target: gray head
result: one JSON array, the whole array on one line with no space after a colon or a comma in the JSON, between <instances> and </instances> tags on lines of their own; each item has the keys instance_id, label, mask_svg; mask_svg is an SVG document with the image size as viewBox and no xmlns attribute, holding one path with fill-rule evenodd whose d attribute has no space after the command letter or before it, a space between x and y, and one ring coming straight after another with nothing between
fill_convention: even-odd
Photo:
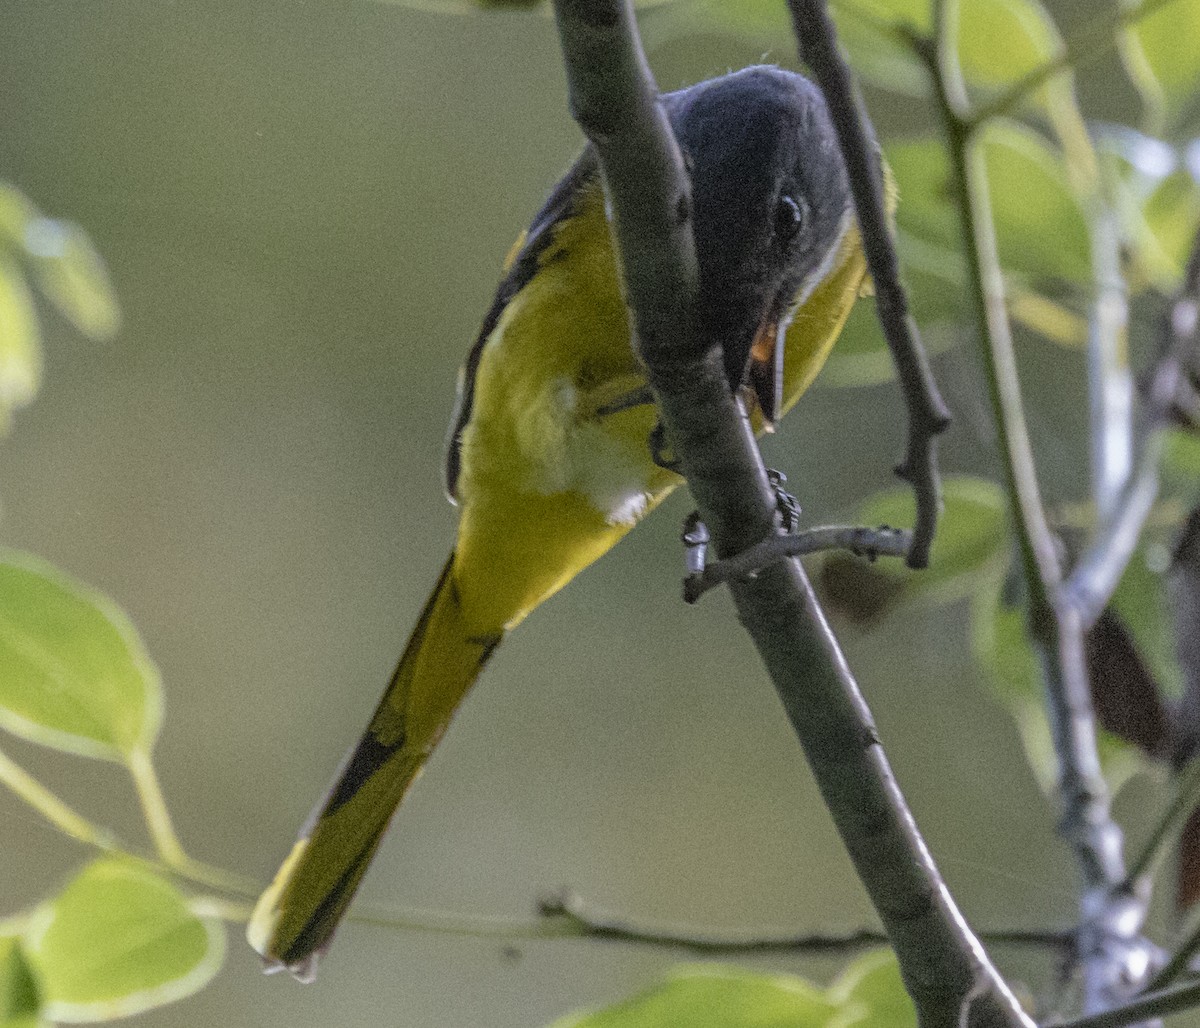
<instances>
[{"instance_id":1,"label":"gray head","mask_svg":"<svg viewBox=\"0 0 1200 1028\"><path fill-rule=\"evenodd\" d=\"M819 90L803 76L770 66L755 66L663 96L664 105L691 171L695 237L700 276L701 330L724 347L726 366L733 388L743 384L755 335L766 326L775 326L839 241L852 203L846 174L825 102Z\"/></svg>"}]
</instances>

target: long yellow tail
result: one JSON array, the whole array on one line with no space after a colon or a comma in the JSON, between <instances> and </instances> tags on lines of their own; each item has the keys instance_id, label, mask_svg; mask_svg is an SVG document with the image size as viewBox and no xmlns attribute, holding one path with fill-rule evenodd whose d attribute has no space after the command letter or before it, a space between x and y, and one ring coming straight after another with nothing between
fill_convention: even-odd
<instances>
[{"instance_id":1,"label":"long yellow tail","mask_svg":"<svg viewBox=\"0 0 1200 1028\"><path fill-rule=\"evenodd\" d=\"M257 902L246 936L271 969L288 969L299 978L312 978L317 957L327 948L396 810L503 634L500 628L483 636L466 624L455 581L455 556L451 554L367 729L343 763L328 794L318 805L272 884Z\"/></svg>"}]
</instances>

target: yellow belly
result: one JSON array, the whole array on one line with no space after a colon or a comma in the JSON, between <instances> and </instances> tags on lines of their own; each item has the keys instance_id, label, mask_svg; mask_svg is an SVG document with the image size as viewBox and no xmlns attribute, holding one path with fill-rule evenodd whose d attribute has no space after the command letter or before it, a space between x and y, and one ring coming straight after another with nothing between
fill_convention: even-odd
<instances>
[{"instance_id":1,"label":"yellow belly","mask_svg":"<svg viewBox=\"0 0 1200 1028\"><path fill-rule=\"evenodd\" d=\"M683 480L653 463L647 441L658 417L649 403L612 414L599 413L606 405L645 384L645 376L631 346L627 312L620 292L601 191L597 185L579 200L575 215L561 223L540 259L539 271L508 305L484 346L476 373L471 416L463 431L458 496L462 511L455 557L455 576L464 612L481 635L516 626L531 610L605 552ZM845 232L825 280L804 300L785 336L784 411L793 405L819 372L862 286L865 270L855 226Z\"/></svg>"}]
</instances>

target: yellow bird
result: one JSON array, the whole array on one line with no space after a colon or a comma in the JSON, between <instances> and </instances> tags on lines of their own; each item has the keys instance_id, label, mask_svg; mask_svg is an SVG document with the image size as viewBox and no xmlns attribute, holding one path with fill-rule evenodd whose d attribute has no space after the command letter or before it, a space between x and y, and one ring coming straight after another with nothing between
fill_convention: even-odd
<instances>
[{"instance_id":1,"label":"yellow bird","mask_svg":"<svg viewBox=\"0 0 1200 1028\"><path fill-rule=\"evenodd\" d=\"M288 969L301 980L310 980L405 793L423 767L479 673L507 632L619 540L681 482L653 443L658 416L631 338L596 155L589 146L569 170L511 252L502 281L462 371L446 466L447 490L461 510L457 541L372 719L255 910L247 935L271 970ZM805 77L760 65L661 97L691 174L702 331L721 340L731 389L741 392L761 429L768 427L804 393L824 362L865 282L865 264L845 172L823 97Z\"/></svg>"}]
</instances>

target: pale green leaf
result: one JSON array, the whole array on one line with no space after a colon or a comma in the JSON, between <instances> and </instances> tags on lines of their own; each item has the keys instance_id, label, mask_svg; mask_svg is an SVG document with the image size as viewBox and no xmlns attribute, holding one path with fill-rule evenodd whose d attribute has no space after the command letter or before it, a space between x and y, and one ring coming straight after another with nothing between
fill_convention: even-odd
<instances>
[{"instance_id":1,"label":"pale green leaf","mask_svg":"<svg viewBox=\"0 0 1200 1028\"><path fill-rule=\"evenodd\" d=\"M158 674L129 619L112 602L30 555L0 551L0 726L31 740L82 755L127 761L134 755L148 753L160 727L161 691Z\"/></svg>"},{"instance_id":2,"label":"pale green leaf","mask_svg":"<svg viewBox=\"0 0 1200 1028\"><path fill-rule=\"evenodd\" d=\"M1188 110L1200 85L1200 62L1196 57L1196 42L1200 37L1200 0L1172 0L1126 29L1121 36L1121 54L1130 76L1142 95L1147 125L1154 132L1170 132L1181 114ZM1146 1L1127 0L1126 7L1140 7Z\"/></svg>"},{"instance_id":3,"label":"pale green leaf","mask_svg":"<svg viewBox=\"0 0 1200 1028\"><path fill-rule=\"evenodd\" d=\"M963 72L972 84L990 87L1010 86L1059 55L1063 48L1062 38L1045 8L1035 0L958 0L958 22L957 47Z\"/></svg>"},{"instance_id":4,"label":"pale green leaf","mask_svg":"<svg viewBox=\"0 0 1200 1028\"><path fill-rule=\"evenodd\" d=\"M0 250L0 430L6 427L12 412L30 402L36 394L41 379L41 356L40 335L34 301L19 266Z\"/></svg>"},{"instance_id":5,"label":"pale green leaf","mask_svg":"<svg viewBox=\"0 0 1200 1028\"><path fill-rule=\"evenodd\" d=\"M897 961L890 950L879 950L866 953L852 962L828 991L845 1013L856 1005L863 1009L857 1020L839 1020L838 1024L856 1025L860 1028L917 1028L916 1010L904 987Z\"/></svg>"},{"instance_id":6,"label":"pale green leaf","mask_svg":"<svg viewBox=\"0 0 1200 1028\"><path fill-rule=\"evenodd\" d=\"M553 1028L678 1028L702 1025L706 1028L833 1028L916 1028L916 1013L903 987L895 959L889 951L878 950L853 960L827 990L795 976L762 974L738 968L709 965L686 966L676 969L664 983L599 1012L572 1015L554 1023Z\"/></svg>"},{"instance_id":7,"label":"pale green leaf","mask_svg":"<svg viewBox=\"0 0 1200 1028\"><path fill-rule=\"evenodd\" d=\"M917 56L905 36L905 30L927 35L931 27L931 11L928 0L836 0L831 4L830 12L835 22L839 41L855 71L866 81L897 94L913 97L923 97L932 93L928 69Z\"/></svg>"},{"instance_id":8,"label":"pale green leaf","mask_svg":"<svg viewBox=\"0 0 1200 1028\"><path fill-rule=\"evenodd\" d=\"M55 898L38 908L25 935L25 946L42 985L45 1008L51 1020L74 1023L111 1020L165 1005L198 991L217 973L224 957L225 931L219 919L198 917L172 883L140 865L107 857L88 866Z\"/></svg>"},{"instance_id":9,"label":"pale green leaf","mask_svg":"<svg viewBox=\"0 0 1200 1028\"><path fill-rule=\"evenodd\" d=\"M0 937L0 1028L42 1028L46 1023L41 1014L42 1008L41 990L19 939L12 937Z\"/></svg>"},{"instance_id":10,"label":"pale green leaf","mask_svg":"<svg viewBox=\"0 0 1200 1028\"><path fill-rule=\"evenodd\" d=\"M1011 120L999 119L990 122L982 138L1001 262L1006 272L1040 280L1053 279L1082 284L1090 283L1090 237L1082 209L1069 184L1061 155L1035 132ZM961 253L961 235L948 156L941 142L930 137L895 142L885 147L885 155L899 187L898 228L929 247Z\"/></svg>"},{"instance_id":11,"label":"pale green leaf","mask_svg":"<svg viewBox=\"0 0 1200 1028\"><path fill-rule=\"evenodd\" d=\"M881 561L876 565L879 572L902 579L908 593L927 595L943 603L972 593L980 577L996 574L1008 559L1007 514L1004 494L998 486L986 480L965 476L954 476L944 481L944 512L931 550L929 568L917 571L908 570L898 562ZM912 527L915 516L915 507L911 488L904 486L878 493L864 502L855 519L868 526Z\"/></svg>"},{"instance_id":12,"label":"pale green leaf","mask_svg":"<svg viewBox=\"0 0 1200 1028\"><path fill-rule=\"evenodd\" d=\"M825 996L823 991L801 979L782 975L766 975L729 967L703 965L679 969L664 983L619 1004L591 1014L573 1015L556 1022L552 1028L677 1028L684 1025L703 1025L707 1028L824 1028L838 1011L837 1005Z\"/></svg>"},{"instance_id":13,"label":"pale green leaf","mask_svg":"<svg viewBox=\"0 0 1200 1028\"><path fill-rule=\"evenodd\" d=\"M120 313L105 264L86 233L78 226L68 222L38 216L26 225L23 244L38 287L43 294L81 333L95 340L106 340L115 335L120 325Z\"/></svg>"},{"instance_id":14,"label":"pale green leaf","mask_svg":"<svg viewBox=\"0 0 1200 1028\"><path fill-rule=\"evenodd\" d=\"M23 242L26 226L40 215L37 209L19 189L0 181L0 248L15 251L23 248Z\"/></svg>"},{"instance_id":15,"label":"pale green leaf","mask_svg":"<svg viewBox=\"0 0 1200 1028\"><path fill-rule=\"evenodd\" d=\"M1055 278L1084 285L1091 282L1090 236L1084 213L1070 185L1062 158L1043 138L1025 126L1009 120L995 120L984 129L983 142L1002 266L1040 280Z\"/></svg>"},{"instance_id":16,"label":"pale green leaf","mask_svg":"<svg viewBox=\"0 0 1200 1028\"><path fill-rule=\"evenodd\" d=\"M1147 199L1142 209L1146 227L1153 245L1153 255L1138 253L1159 272L1155 282L1163 289L1173 291L1182 280L1183 272L1200 224L1200 186L1187 171L1179 170L1165 178Z\"/></svg>"}]
</instances>

